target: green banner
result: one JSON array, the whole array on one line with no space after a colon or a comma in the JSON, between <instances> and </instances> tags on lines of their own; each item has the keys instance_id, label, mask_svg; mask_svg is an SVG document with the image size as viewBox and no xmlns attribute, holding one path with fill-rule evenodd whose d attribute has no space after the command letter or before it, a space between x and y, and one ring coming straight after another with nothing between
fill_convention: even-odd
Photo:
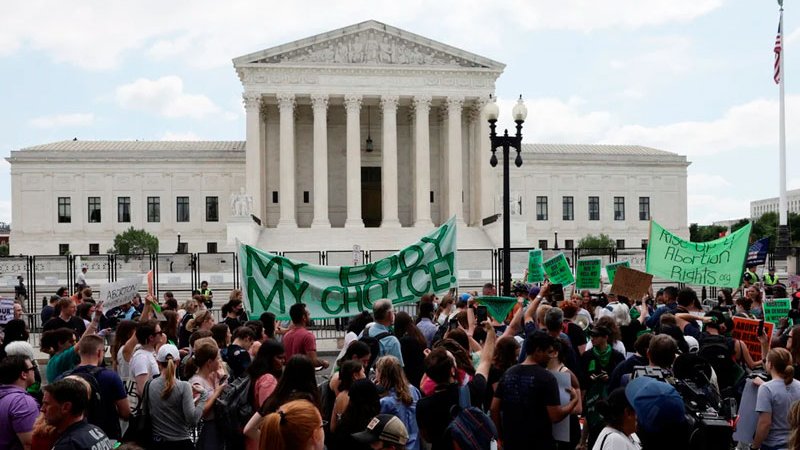
<instances>
[{"instance_id":1,"label":"green banner","mask_svg":"<svg viewBox=\"0 0 800 450\"><path fill-rule=\"evenodd\" d=\"M289 319L289 309L292 304L301 302L306 304L312 318L326 318L351 316L372 308L372 303L380 299L388 298L396 305L416 301L426 293L443 294L451 288L457 288L456 249L456 226L453 218L414 244L387 257L365 265L355 266L321 266L308 264L266 252L247 245L239 245L239 261L243 285L244 303L251 317L258 317L264 312L273 312L279 320Z\"/></svg>"},{"instance_id":2,"label":"green banner","mask_svg":"<svg viewBox=\"0 0 800 450\"><path fill-rule=\"evenodd\" d=\"M788 317L788 314L791 309L791 299L787 298L779 299L769 300L763 301L764 320L778 326L779 319Z\"/></svg>"},{"instance_id":3,"label":"green banner","mask_svg":"<svg viewBox=\"0 0 800 450\"><path fill-rule=\"evenodd\" d=\"M589 258L587 259L581 259L577 261L576 270L576 289L580 290L585 289L600 289L600 283L602 264L602 260L599 258Z\"/></svg>"},{"instance_id":4,"label":"green banner","mask_svg":"<svg viewBox=\"0 0 800 450\"><path fill-rule=\"evenodd\" d=\"M752 224L748 222L746 226L727 236L713 241L696 243L682 239L662 227L652 220L646 260L646 271L652 275L678 282L692 284L734 288L738 287L748 249L748 242Z\"/></svg>"},{"instance_id":5,"label":"green banner","mask_svg":"<svg viewBox=\"0 0 800 450\"><path fill-rule=\"evenodd\" d=\"M565 287L574 283L575 280L570 267L564 254L560 253L557 255L552 257L543 263L543 267L547 275L550 282L556 284L561 284Z\"/></svg>"},{"instance_id":6,"label":"green banner","mask_svg":"<svg viewBox=\"0 0 800 450\"><path fill-rule=\"evenodd\" d=\"M475 297L476 302L487 307L489 315L497 321L502 323L517 303L517 299L512 297L492 296Z\"/></svg>"},{"instance_id":7,"label":"green banner","mask_svg":"<svg viewBox=\"0 0 800 450\"><path fill-rule=\"evenodd\" d=\"M609 282L609 284L613 284L616 272L619 267L623 267L630 268L630 261L622 261L620 262L613 263L606 265L606 270Z\"/></svg>"},{"instance_id":8,"label":"green banner","mask_svg":"<svg viewBox=\"0 0 800 450\"><path fill-rule=\"evenodd\" d=\"M544 281L543 258L542 250L540 249L529 250L528 274L526 280L530 283L536 283Z\"/></svg>"}]
</instances>

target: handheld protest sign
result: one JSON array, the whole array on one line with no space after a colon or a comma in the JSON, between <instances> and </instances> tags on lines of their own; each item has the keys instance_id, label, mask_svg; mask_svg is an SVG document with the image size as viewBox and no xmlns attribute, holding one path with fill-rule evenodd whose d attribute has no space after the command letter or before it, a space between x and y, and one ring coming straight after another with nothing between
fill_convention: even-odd
<instances>
[{"instance_id":1,"label":"handheld protest sign","mask_svg":"<svg viewBox=\"0 0 800 450\"><path fill-rule=\"evenodd\" d=\"M615 277L616 272L619 267L625 267L630 268L630 261L622 261L606 265L606 270L608 278L609 284L613 284Z\"/></svg>"},{"instance_id":2,"label":"handheld protest sign","mask_svg":"<svg viewBox=\"0 0 800 450\"><path fill-rule=\"evenodd\" d=\"M743 342L747 347L751 356L754 361L761 361L763 358L761 346L758 336L758 330L761 322L757 320L738 317L733 317L733 324L732 337ZM774 324L767 322L763 322L763 328L770 341L774 330Z\"/></svg>"},{"instance_id":3,"label":"handheld protest sign","mask_svg":"<svg viewBox=\"0 0 800 450\"><path fill-rule=\"evenodd\" d=\"M575 281L572 271L563 253L560 253L552 257L543 263L544 270L550 282L554 284L560 284L563 286L568 286L574 283Z\"/></svg>"},{"instance_id":4,"label":"handheld protest sign","mask_svg":"<svg viewBox=\"0 0 800 450\"><path fill-rule=\"evenodd\" d=\"M138 293L139 286L141 283L141 277L137 277L106 284L101 286L98 301L103 301L106 309L107 310L117 307L132 301L133 297Z\"/></svg>"},{"instance_id":5,"label":"handheld protest sign","mask_svg":"<svg viewBox=\"0 0 800 450\"><path fill-rule=\"evenodd\" d=\"M773 324L777 326L780 319L783 318L788 318L788 314L791 309L791 299L787 298L779 299L765 300L763 304L764 317L765 321Z\"/></svg>"},{"instance_id":6,"label":"handheld protest sign","mask_svg":"<svg viewBox=\"0 0 800 450\"><path fill-rule=\"evenodd\" d=\"M528 266L527 281L530 283L536 283L544 281L543 254L541 249L535 249L528 252L529 256Z\"/></svg>"},{"instance_id":7,"label":"handheld protest sign","mask_svg":"<svg viewBox=\"0 0 800 450\"><path fill-rule=\"evenodd\" d=\"M602 264L602 260L599 258L578 259L576 267L576 282L575 288L579 290L586 289L592 289L596 290L600 288L600 283Z\"/></svg>"},{"instance_id":8,"label":"handheld protest sign","mask_svg":"<svg viewBox=\"0 0 800 450\"><path fill-rule=\"evenodd\" d=\"M648 293L652 283L653 275L633 269L625 267L619 267L616 272L614 283L612 284L610 292L617 295L624 296L632 300L638 300Z\"/></svg>"},{"instance_id":9,"label":"handheld protest sign","mask_svg":"<svg viewBox=\"0 0 800 450\"><path fill-rule=\"evenodd\" d=\"M13 319L14 315L14 299L2 298L0 301L0 325L4 325Z\"/></svg>"}]
</instances>

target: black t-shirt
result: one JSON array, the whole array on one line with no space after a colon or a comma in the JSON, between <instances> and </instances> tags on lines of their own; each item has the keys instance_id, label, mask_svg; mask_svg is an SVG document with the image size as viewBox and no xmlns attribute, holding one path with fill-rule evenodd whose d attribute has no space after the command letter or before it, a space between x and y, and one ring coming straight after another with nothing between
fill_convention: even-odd
<instances>
[{"instance_id":1,"label":"black t-shirt","mask_svg":"<svg viewBox=\"0 0 800 450\"><path fill-rule=\"evenodd\" d=\"M43 331L55 330L61 328L69 328L75 331L78 340L82 336L86 329L86 327L82 319L76 316L71 317L68 321L64 321L60 316L53 316L43 327Z\"/></svg>"},{"instance_id":2,"label":"black t-shirt","mask_svg":"<svg viewBox=\"0 0 800 450\"><path fill-rule=\"evenodd\" d=\"M579 347L587 344L587 338L586 334L582 328L578 325L572 322L565 322L565 332L569 338L573 349L576 355L580 355Z\"/></svg>"},{"instance_id":3,"label":"black t-shirt","mask_svg":"<svg viewBox=\"0 0 800 450\"><path fill-rule=\"evenodd\" d=\"M189 346L189 340L191 336L192 332L186 329L186 326L190 320L194 317L193 314L187 312L183 317L180 322L178 328L178 348L185 348Z\"/></svg>"},{"instance_id":4,"label":"black t-shirt","mask_svg":"<svg viewBox=\"0 0 800 450\"><path fill-rule=\"evenodd\" d=\"M85 419L68 427L55 442L52 450L109 450L113 449L113 445L106 435L100 428L90 424Z\"/></svg>"},{"instance_id":5,"label":"black t-shirt","mask_svg":"<svg viewBox=\"0 0 800 450\"><path fill-rule=\"evenodd\" d=\"M232 334L238 328L243 325L240 319L235 317L234 318L228 317L226 317L223 321L229 328Z\"/></svg>"},{"instance_id":6,"label":"black t-shirt","mask_svg":"<svg viewBox=\"0 0 800 450\"><path fill-rule=\"evenodd\" d=\"M557 380L547 369L535 364L523 364L514 366L507 370L498 384L495 397L501 399L501 411L502 437L505 450L528 449L553 449L555 441L552 436L552 425L546 407L560 405Z\"/></svg>"},{"instance_id":7,"label":"black t-shirt","mask_svg":"<svg viewBox=\"0 0 800 450\"><path fill-rule=\"evenodd\" d=\"M424 348L413 336L405 335L399 339L404 365L403 369L409 382L416 387L419 388L422 377L424 373Z\"/></svg>"},{"instance_id":8,"label":"black t-shirt","mask_svg":"<svg viewBox=\"0 0 800 450\"><path fill-rule=\"evenodd\" d=\"M448 450L452 448L452 441L447 439L445 435L446 428L452 420L451 407L459 404L459 386L455 383L443 388L438 388L433 394L418 401L416 413L417 421L421 433L429 438L432 446L430 450ZM486 387L486 378L478 373L468 384L472 406L480 408Z\"/></svg>"}]
</instances>

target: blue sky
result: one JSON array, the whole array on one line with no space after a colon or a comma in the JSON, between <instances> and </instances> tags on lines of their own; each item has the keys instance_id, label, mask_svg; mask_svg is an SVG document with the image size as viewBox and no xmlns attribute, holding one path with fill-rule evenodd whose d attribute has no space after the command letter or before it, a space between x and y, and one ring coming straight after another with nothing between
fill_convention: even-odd
<instances>
[{"instance_id":1,"label":"blue sky","mask_svg":"<svg viewBox=\"0 0 800 450\"><path fill-rule=\"evenodd\" d=\"M496 87L507 123L513 98L523 93L530 113L524 131L526 142L555 143L603 143L647 145L689 156L689 221L702 223L747 216L750 200L778 195L777 87L772 81L773 47L779 11L775 1L731 0L582 0L436 1L299 1L295 2L253 1L90 1L74 2L30 0L4 3L0 19L0 156L5 157L11 150L63 139L161 139L244 140L244 114L241 102L241 86L231 65L234 57L370 19L374 19L503 62L507 66ZM794 82L800 72L800 11L788 10L785 16L788 167L799 167L800 127L794 126L800 116L800 91ZM9 166L0 161L0 221L11 221ZM800 188L800 173L788 170L789 188Z\"/></svg>"}]
</instances>

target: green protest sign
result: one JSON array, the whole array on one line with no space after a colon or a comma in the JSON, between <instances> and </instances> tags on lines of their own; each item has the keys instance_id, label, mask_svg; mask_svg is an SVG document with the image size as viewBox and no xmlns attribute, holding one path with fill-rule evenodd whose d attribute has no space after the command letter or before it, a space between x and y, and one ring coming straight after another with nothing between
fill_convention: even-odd
<instances>
[{"instance_id":1,"label":"green protest sign","mask_svg":"<svg viewBox=\"0 0 800 450\"><path fill-rule=\"evenodd\" d=\"M749 245L748 241L752 224L750 223L730 235L713 241L696 243L682 239L662 227L652 220L646 259L646 272L656 276L678 282L699 285L705 285L734 288L738 287Z\"/></svg>"},{"instance_id":2,"label":"green protest sign","mask_svg":"<svg viewBox=\"0 0 800 450\"><path fill-rule=\"evenodd\" d=\"M788 317L788 314L791 309L791 299L787 298L782 299L767 300L763 302L764 319L766 321L774 324L777 326L780 319Z\"/></svg>"},{"instance_id":3,"label":"green protest sign","mask_svg":"<svg viewBox=\"0 0 800 450\"><path fill-rule=\"evenodd\" d=\"M556 284L561 284L565 287L575 282L573 274L564 254L560 253L557 255L552 257L546 261L543 262L543 266L544 270L547 275L550 282Z\"/></svg>"},{"instance_id":4,"label":"green protest sign","mask_svg":"<svg viewBox=\"0 0 800 450\"><path fill-rule=\"evenodd\" d=\"M517 303L517 299L512 297L492 296L475 297L476 302L487 307L489 315L499 322L503 322L508 315Z\"/></svg>"},{"instance_id":5,"label":"green protest sign","mask_svg":"<svg viewBox=\"0 0 800 450\"><path fill-rule=\"evenodd\" d=\"M576 270L576 289L600 289L600 281L602 264L602 260L599 258L590 258L588 259L581 259L577 261Z\"/></svg>"},{"instance_id":6,"label":"green protest sign","mask_svg":"<svg viewBox=\"0 0 800 450\"><path fill-rule=\"evenodd\" d=\"M528 283L536 283L544 281L543 258L541 249L535 249L529 251L528 273L527 278Z\"/></svg>"},{"instance_id":7,"label":"green protest sign","mask_svg":"<svg viewBox=\"0 0 800 450\"><path fill-rule=\"evenodd\" d=\"M619 267L623 267L630 268L630 261L622 261L620 262L613 263L606 265L606 271L608 276L609 284L613 284L616 272Z\"/></svg>"},{"instance_id":8,"label":"green protest sign","mask_svg":"<svg viewBox=\"0 0 800 450\"><path fill-rule=\"evenodd\" d=\"M247 245L239 245L239 262L243 284L244 304L251 317L258 317L264 312L271 312L280 320L288 319L290 305L301 302L306 304L312 318L325 318L350 316L372 308L372 303L380 299L388 298L396 305L416 301L427 292L441 294L457 286L456 253L456 226L452 217L449 221L415 243L385 258L361 266L321 266L308 264L266 252Z\"/></svg>"}]
</instances>

